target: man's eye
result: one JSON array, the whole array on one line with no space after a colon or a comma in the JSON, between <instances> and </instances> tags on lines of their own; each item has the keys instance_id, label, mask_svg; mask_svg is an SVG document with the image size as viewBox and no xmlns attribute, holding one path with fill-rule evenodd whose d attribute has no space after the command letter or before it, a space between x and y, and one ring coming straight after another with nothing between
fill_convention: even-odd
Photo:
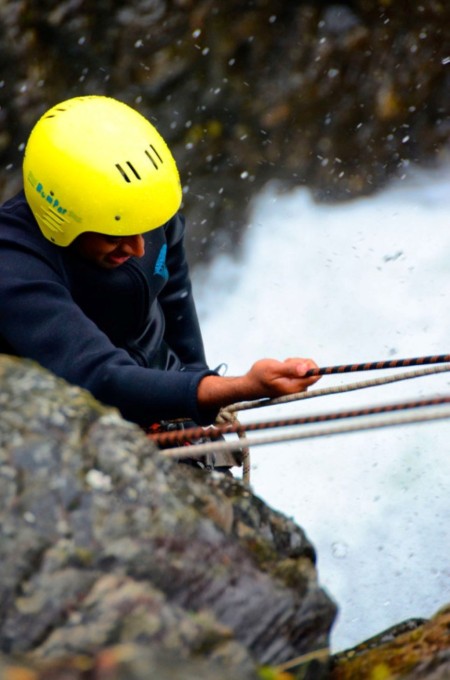
<instances>
[{"instance_id":1,"label":"man's eye","mask_svg":"<svg viewBox=\"0 0 450 680\"><path fill-rule=\"evenodd\" d=\"M105 235L103 237L106 242L113 244L117 244L120 242L121 238L122 237Z\"/></svg>"}]
</instances>

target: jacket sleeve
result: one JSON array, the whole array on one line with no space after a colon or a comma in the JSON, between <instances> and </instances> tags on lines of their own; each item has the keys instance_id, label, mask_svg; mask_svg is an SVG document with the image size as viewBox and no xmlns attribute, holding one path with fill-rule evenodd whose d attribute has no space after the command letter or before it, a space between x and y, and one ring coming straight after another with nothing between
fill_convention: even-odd
<instances>
[{"instance_id":1,"label":"jacket sleeve","mask_svg":"<svg viewBox=\"0 0 450 680\"><path fill-rule=\"evenodd\" d=\"M9 242L0 242L0 336L16 355L36 360L44 367L71 383L89 390L96 398L104 403L118 408L125 418L143 425L165 419L188 417L200 424L211 423L216 413L200 412L197 402L197 386L202 377L211 373L204 366L195 371L165 371L140 367L125 351L115 346L82 311L73 300L61 272L42 255Z\"/></svg>"},{"instance_id":2,"label":"jacket sleeve","mask_svg":"<svg viewBox=\"0 0 450 680\"><path fill-rule=\"evenodd\" d=\"M189 370L199 368L207 368L203 341L192 291L192 286L183 243L185 227L184 217L178 213L168 224L165 228L168 248L167 253L167 264L169 279L159 297L159 301L164 313L166 325L165 340Z\"/></svg>"}]
</instances>

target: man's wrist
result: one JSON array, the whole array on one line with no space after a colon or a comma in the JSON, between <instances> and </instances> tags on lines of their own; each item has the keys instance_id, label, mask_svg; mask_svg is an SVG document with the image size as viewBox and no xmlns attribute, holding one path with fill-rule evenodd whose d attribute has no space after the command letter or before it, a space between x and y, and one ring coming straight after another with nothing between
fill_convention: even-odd
<instances>
[{"instance_id":1,"label":"man's wrist","mask_svg":"<svg viewBox=\"0 0 450 680\"><path fill-rule=\"evenodd\" d=\"M225 377L214 375L207 375L199 383L197 390L197 397L200 408L222 407L249 397L245 393L245 377Z\"/></svg>"}]
</instances>

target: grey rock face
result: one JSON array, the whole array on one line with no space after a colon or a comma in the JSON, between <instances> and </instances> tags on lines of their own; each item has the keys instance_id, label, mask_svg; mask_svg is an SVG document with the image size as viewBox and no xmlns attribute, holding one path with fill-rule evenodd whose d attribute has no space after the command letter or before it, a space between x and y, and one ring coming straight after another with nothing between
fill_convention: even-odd
<instances>
[{"instance_id":1,"label":"grey rock face","mask_svg":"<svg viewBox=\"0 0 450 680\"><path fill-rule=\"evenodd\" d=\"M235 677L251 677L256 664L278 663L328 644L328 634L335 616L335 605L317 583L314 549L301 529L288 519L269 508L238 481L215 474L209 475L166 461L138 427L123 420L116 411L98 404L89 394L58 379L31 362L0 355L0 651L42 660L82 654L91 656L114 645L155 645L184 659L200 656L235 670Z\"/></svg>"}]
</instances>

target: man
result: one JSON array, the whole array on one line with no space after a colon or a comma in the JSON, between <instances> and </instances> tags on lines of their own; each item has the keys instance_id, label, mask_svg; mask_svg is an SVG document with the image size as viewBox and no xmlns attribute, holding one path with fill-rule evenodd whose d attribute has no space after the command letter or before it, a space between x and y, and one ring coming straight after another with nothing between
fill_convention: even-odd
<instances>
[{"instance_id":1,"label":"man","mask_svg":"<svg viewBox=\"0 0 450 680\"><path fill-rule=\"evenodd\" d=\"M57 375L90 391L98 400L118 408L124 417L145 427L161 420L186 418L203 425L213 422L220 407L242 400L277 396L304 390L318 379L302 377L315 363L310 360L292 359L281 362L266 358L255 363L246 374L236 377L221 377L207 365L183 247L184 221L179 211L182 193L176 164L162 137L146 119L127 105L109 97L89 96L70 99L49 109L35 125L28 140L23 164L24 190L4 204L0 210L0 351L33 359Z\"/></svg>"}]
</instances>

